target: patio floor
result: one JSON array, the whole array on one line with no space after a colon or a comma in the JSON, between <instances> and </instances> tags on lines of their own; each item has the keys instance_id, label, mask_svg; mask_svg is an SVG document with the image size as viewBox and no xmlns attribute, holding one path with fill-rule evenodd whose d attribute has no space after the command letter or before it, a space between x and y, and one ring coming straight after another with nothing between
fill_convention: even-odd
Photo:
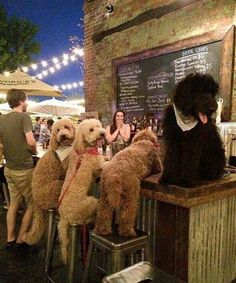
<instances>
[{"instance_id":1,"label":"patio floor","mask_svg":"<svg viewBox=\"0 0 236 283\"><path fill-rule=\"evenodd\" d=\"M29 251L26 256L17 256L15 252L11 251L7 251L5 248L6 240L6 212L7 210L3 208L3 201L0 196L0 283L39 283L46 282L46 279L44 275L44 265L45 243L45 239L42 239L38 245L34 248ZM54 257L54 266L51 277L52 281L50 282L61 283L66 283L66 268L62 263L60 257L60 253L59 248L57 248ZM99 283L105 275L104 273L98 272L91 270L90 277L90 283ZM78 269L78 283L80 282L81 274L81 264L79 264ZM21 215L18 215L17 222L20 223Z\"/></svg>"}]
</instances>

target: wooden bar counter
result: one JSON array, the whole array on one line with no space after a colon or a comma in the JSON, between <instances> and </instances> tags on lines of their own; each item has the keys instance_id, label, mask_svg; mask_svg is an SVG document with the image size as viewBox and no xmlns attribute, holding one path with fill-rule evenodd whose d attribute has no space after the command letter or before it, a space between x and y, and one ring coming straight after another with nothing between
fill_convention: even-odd
<instances>
[{"instance_id":1,"label":"wooden bar counter","mask_svg":"<svg viewBox=\"0 0 236 283\"><path fill-rule=\"evenodd\" d=\"M205 182L194 188L186 188L175 186L162 186L158 184L159 175L154 175L143 180L142 185L139 213L137 223L137 227L149 233L153 256L154 263L158 268L180 280L191 283L224 283L232 282L236 277L236 175L233 174L229 176L213 182Z\"/></svg>"}]
</instances>

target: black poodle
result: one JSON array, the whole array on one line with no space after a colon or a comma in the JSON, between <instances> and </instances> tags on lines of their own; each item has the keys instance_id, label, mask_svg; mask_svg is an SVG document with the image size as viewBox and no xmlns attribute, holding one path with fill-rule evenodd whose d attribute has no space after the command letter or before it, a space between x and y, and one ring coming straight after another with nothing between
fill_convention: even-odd
<instances>
[{"instance_id":1,"label":"black poodle","mask_svg":"<svg viewBox=\"0 0 236 283\"><path fill-rule=\"evenodd\" d=\"M196 186L198 180L214 180L222 177L226 160L223 145L218 131L211 117L217 108L216 98L219 88L218 83L209 75L196 73L189 75L177 84L174 92L173 103L166 110L163 122L163 135L165 147L164 170L159 182L164 185L173 184L185 187L191 187Z\"/></svg>"}]
</instances>

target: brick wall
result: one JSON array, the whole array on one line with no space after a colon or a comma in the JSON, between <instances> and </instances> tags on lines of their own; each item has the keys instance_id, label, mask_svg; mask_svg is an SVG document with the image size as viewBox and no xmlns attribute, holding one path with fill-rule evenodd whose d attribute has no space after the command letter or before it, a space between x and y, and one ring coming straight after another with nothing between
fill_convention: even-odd
<instances>
[{"instance_id":1,"label":"brick wall","mask_svg":"<svg viewBox=\"0 0 236 283\"><path fill-rule=\"evenodd\" d=\"M138 0L85 0L84 8L85 18L85 99L86 111L98 111L101 119L105 125L110 123L112 114L115 109L115 96L113 88L112 61L115 59L143 51L149 49L173 43L208 32L214 31L223 27L228 28L236 23L236 7L235 0L227 0L196 1L180 9L172 10L176 3L184 1L150 0L146 0L142 1ZM137 21L137 24L119 30L120 25L127 23L141 15L145 16L145 12L158 8L165 12L163 16L147 20ZM232 120L236 120L236 61L234 67L234 76L232 100ZM114 4L114 11L110 16L106 16L106 4ZM99 39L92 40L94 36L103 32L108 32L106 35ZM116 27L119 31L114 33ZM109 33L113 28L113 33Z\"/></svg>"}]
</instances>

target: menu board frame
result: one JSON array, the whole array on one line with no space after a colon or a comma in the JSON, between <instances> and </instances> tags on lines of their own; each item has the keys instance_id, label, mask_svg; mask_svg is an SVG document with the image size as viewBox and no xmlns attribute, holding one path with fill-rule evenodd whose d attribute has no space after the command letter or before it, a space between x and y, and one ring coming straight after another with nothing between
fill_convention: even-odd
<instances>
[{"instance_id":1,"label":"menu board frame","mask_svg":"<svg viewBox=\"0 0 236 283\"><path fill-rule=\"evenodd\" d=\"M233 80L233 65L234 51L235 29L234 25L230 27L225 27L218 30L191 37L174 43L143 51L143 52L133 54L120 58L115 59L112 61L113 75L113 103L112 108L116 109L118 100L118 69L120 66L128 64L163 55L167 55L174 52L180 51L202 45L209 44L214 42L221 41L220 56L220 72L219 76L220 94L224 101L222 116L222 121L229 121L231 117L231 103Z\"/></svg>"}]
</instances>

